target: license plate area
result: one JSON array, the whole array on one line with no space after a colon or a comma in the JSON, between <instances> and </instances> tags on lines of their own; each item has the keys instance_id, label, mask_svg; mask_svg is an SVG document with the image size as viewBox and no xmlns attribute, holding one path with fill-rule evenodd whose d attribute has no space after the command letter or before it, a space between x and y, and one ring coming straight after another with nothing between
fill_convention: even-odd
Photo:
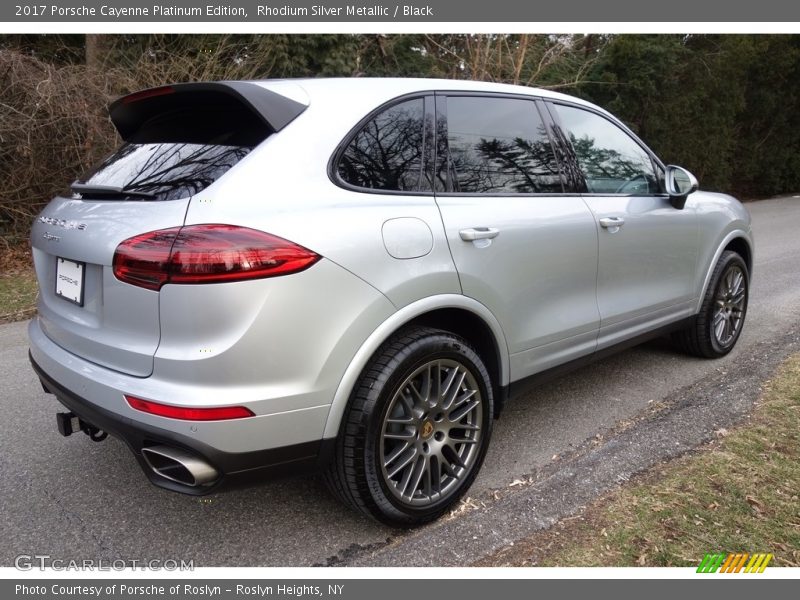
<instances>
[{"instance_id":1,"label":"license plate area","mask_svg":"<svg viewBox=\"0 0 800 600\"><path fill-rule=\"evenodd\" d=\"M84 303L84 295L85 263L68 260L58 257L56 261L55 288L55 295L67 301L82 307Z\"/></svg>"}]
</instances>

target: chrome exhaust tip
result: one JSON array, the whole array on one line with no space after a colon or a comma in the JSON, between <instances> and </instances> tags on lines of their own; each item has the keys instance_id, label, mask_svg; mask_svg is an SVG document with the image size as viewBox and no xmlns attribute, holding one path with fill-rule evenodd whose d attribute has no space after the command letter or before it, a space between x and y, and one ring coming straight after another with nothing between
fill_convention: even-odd
<instances>
[{"instance_id":1,"label":"chrome exhaust tip","mask_svg":"<svg viewBox=\"0 0 800 600\"><path fill-rule=\"evenodd\" d=\"M174 482L193 487L203 486L215 482L219 477L219 472L212 466L199 457L181 449L162 445L142 447L142 454L149 467L158 475Z\"/></svg>"}]
</instances>

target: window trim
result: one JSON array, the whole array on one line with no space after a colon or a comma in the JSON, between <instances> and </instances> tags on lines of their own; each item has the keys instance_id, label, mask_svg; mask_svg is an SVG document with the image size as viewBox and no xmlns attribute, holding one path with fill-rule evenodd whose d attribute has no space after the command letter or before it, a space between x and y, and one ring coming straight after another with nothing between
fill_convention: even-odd
<instances>
[{"instance_id":1,"label":"window trim","mask_svg":"<svg viewBox=\"0 0 800 600\"><path fill-rule=\"evenodd\" d=\"M554 125L566 132L556 106L561 105L585 111L604 119L622 131L647 154L653 167L654 175L658 176L659 170L665 173L666 169L664 164L655 154L639 137L620 121L614 117L598 110L593 107L560 99L543 99ZM661 189L658 193L644 194L600 193L590 191L583 180L584 192L575 187L569 194L591 197L649 197L668 198L669 196L663 189L664 182L658 179ZM575 150L568 138L564 137L564 142L555 142L568 144L567 152L578 171L582 172L575 156Z\"/></svg>"},{"instance_id":2,"label":"window trim","mask_svg":"<svg viewBox=\"0 0 800 600\"><path fill-rule=\"evenodd\" d=\"M343 180L339 175L338 166L343 154L354 139L369 122L383 112L397 105L412 100L423 99L423 116L428 114L428 103L432 101L434 95L434 91L417 91L396 97L378 106L356 123L338 144L328 161L327 172L329 180L338 187L351 191L368 194L410 196L434 196L434 190L388 190L360 187ZM426 181L427 167L424 146L421 155L421 171L420 181ZM426 138L423 118L423 144ZM436 143L435 136L435 122L434 125L434 144ZM435 145L434 147L434 165L435 163Z\"/></svg>"}]
</instances>

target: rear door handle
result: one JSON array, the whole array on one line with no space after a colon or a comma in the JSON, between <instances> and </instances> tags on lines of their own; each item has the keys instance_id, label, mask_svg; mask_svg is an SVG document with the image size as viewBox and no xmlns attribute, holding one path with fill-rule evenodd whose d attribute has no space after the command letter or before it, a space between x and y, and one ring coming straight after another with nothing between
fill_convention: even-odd
<instances>
[{"instance_id":1,"label":"rear door handle","mask_svg":"<svg viewBox=\"0 0 800 600\"><path fill-rule=\"evenodd\" d=\"M485 227L476 227L460 230L459 234L463 241L473 241L483 239L493 239L499 235L499 230L495 228Z\"/></svg>"},{"instance_id":2,"label":"rear door handle","mask_svg":"<svg viewBox=\"0 0 800 600\"><path fill-rule=\"evenodd\" d=\"M622 217L606 217L599 219L599 224L604 228L618 228L624 225L625 221Z\"/></svg>"}]
</instances>

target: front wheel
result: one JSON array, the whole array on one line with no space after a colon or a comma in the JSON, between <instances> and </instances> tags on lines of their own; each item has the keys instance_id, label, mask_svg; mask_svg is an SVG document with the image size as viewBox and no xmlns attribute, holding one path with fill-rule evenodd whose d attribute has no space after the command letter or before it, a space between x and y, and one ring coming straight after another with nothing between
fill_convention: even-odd
<instances>
[{"instance_id":1,"label":"front wheel","mask_svg":"<svg viewBox=\"0 0 800 600\"><path fill-rule=\"evenodd\" d=\"M747 310L749 291L749 276L746 263L737 252L725 251L721 256L714 270L699 313L689 327L672 335L673 339L680 348L693 355L709 358L717 358L728 354L733 348L741 334Z\"/></svg>"},{"instance_id":2,"label":"front wheel","mask_svg":"<svg viewBox=\"0 0 800 600\"><path fill-rule=\"evenodd\" d=\"M335 457L326 474L329 487L348 504L382 522L396 526L410 526L433 520L448 510L471 485L481 466L491 435L493 408L492 385L486 368L478 353L462 338L446 331L417 327L402 332L383 345L360 378L345 415Z\"/></svg>"}]
</instances>

